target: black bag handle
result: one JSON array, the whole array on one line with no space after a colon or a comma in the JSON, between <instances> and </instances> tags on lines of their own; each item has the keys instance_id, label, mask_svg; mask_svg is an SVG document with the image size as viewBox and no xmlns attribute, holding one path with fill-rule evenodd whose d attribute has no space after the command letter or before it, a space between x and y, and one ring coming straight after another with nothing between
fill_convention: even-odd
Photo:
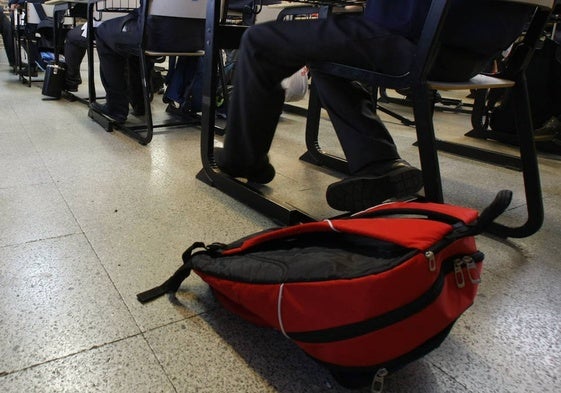
<instances>
[{"instance_id":1,"label":"black bag handle","mask_svg":"<svg viewBox=\"0 0 561 393\"><path fill-rule=\"evenodd\" d=\"M447 236L446 237L450 239L458 239L462 237L478 235L484 232L496 218L500 216L509 206L512 200L513 192L509 190L500 190L497 194L493 201L480 213L478 218L473 224L467 225L462 225L458 227Z\"/></svg>"},{"instance_id":2,"label":"black bag handle","mask_svg":"<svg viewBox=\"0 0 561 393\"><path fill-rule=\"evenodd\" d=\"M510 204L512 200L513 192L510 190L501 190L496 196L492 203L483 210L480 214L478 219L474 225L473 228L479 233L483 232L489 225L507 209Z\"/></svg>"},{"instance_id":3,"label":"black bag handle","mask_svg":"<svg viewBox=\"0 0 561 393\"><path fill-rule=\"evenodd\" d=\"M191 259L194 249L201 248L208 249L203 242L195 242L183 253L182 258L184 262L182 266L167 280L163 284L138 294L137 295L137 300L142 303L146 303L160 297L169 292L173 293L177 291L182 283L190 274L192 268Z\"/></svg>"}]
</instances>

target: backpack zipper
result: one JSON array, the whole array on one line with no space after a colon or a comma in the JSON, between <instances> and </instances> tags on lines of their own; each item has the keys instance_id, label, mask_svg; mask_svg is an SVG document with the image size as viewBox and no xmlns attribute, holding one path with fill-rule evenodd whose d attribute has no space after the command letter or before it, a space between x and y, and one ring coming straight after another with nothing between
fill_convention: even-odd
<instances>
[{"instance_id":1,"label":"backpack zipper","mask_svg":"<svg viewBox=\"0 0 561 393\"><path fill-rule=\"evenodd\" d=\"M456 281L457 287L461 288L465 287L465 278L462 266L465 265L468 278L472 284L479 284L481 281L481 277L477 276L476 263L473 257L469 256L465 256L461 258L456 258L454 261L454 273Z\"/></svg>"},{"instance_id":2,"label":"backpack zipper","mask_svg":"<svg viewBox=\"0 0 561 393\"><path fill-rule=\"evenodd\" d=\"M381 368L376 371L376 372L373 378L370 391L372 392L370 393L382 393L383 391L384 383L384 379L388 374L388 370L385 368Z\"/></svg>"},{"instance_id":3,"label":"backpack zipper","mask_svg":"<svg viewBox=\"0 0 561 393\"><path fill-rule=\"evenodd\" d=\"M396 215L413 215L426 216L429 220L441 222L449 224L454 224L459 222L463 223L463 221L457 217L445 213L437 212L433 211L429 209L413 208L407 208L398 208L384 209L368 213L350 216L349 219L360 218L377 218Z\"/></svg>"}]
</instances>

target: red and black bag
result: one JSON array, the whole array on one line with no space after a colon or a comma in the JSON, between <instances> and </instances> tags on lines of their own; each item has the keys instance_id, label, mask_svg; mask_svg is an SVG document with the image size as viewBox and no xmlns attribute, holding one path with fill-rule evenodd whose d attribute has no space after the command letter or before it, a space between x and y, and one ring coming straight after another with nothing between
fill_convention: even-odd
<instances>
[{"instance_id":1,"label":"red and black bag","mask_svg":"<svg viewBox=\"0 0 561 393\"><path fill-rule=\"evenodd\" d=\"M146 302L178 289L184 279L193 271L209 284L217 298L223 306L253 323L277 329L312 357L329 368L339 383L348 387L360 387L373 383L373 391L381 390L383 376L424 355L440 345L456 320L473 303L480 279L483 255L476 247L474 235L481 233L509 205L512 195L511 191L501 191L490 206L480 214L472 209L443 204L420 202L397 202L380 205L350 217L303 224L256 233L227 245L194 243L183 255L184 264L170 279L160 286L138 295L139 301Z\"/></svg>"}]
</instances>

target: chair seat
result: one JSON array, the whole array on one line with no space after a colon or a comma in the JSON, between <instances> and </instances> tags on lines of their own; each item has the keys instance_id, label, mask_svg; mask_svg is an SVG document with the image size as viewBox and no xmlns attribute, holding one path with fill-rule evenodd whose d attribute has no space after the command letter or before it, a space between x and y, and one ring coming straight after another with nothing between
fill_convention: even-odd
<instances>
[{"instance_id":1,"label":"chair seat","mask_svg":"<svg viewBox=\"0 0 561 393\"><path fill-rule=\"evenodd\" d=\"M498 78L482 74L479 74L467 81L454 82L428 81L428 84L431 89L447 91L448 90L470 90L500 88L507 88L515 86L515 81Z\"/></svg>"}]
</instances>

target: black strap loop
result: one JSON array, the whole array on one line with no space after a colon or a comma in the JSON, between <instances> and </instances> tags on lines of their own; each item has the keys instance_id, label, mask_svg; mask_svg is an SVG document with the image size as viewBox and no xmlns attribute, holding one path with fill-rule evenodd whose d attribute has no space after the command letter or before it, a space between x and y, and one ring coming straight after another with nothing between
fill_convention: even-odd
<instances>
[{"instance_id":1,"label":"black strap loop","mask_svg":"<svg viewBox=\"0 0 561 393\"><path fill-rule=\"evenodd\" d=\"M142 303L146 303L162 296L167 293L173 293L177 291L182 283L190 274L192 267L191 259L193 254L193 251L198 248L206 248L205 244L201 242L195 242L182 254L183 265L167 280L161 285L141 293L137 294L137 300Z\"/></svg>"},{"instance_id":2,"label":"black strap loop","mask_svg":"<svg viewBox=\"0 0 561 393\"><path fill-rule=\"evenodd\" d=\"M513 192L509 190L501 190L497 195L491 204L482 211L478 219L473 228L476 230L476 233L481 233L498 217L507 209L510 204L512 200Z\"/></svg>"},{"instance_id":3,"label":"black strap loop","mask_svg":"<svg viewBox=\"0 0 561 393\"><path fill-rule=\"evenodd\" d=\"M458 239L464 237L477 235L483 233L493 222L499 216L507 209L511 202L513 194L511 190L500 190L498 193L492 203L483 210L474 224L468 225L460 225L446 238L453 239Z\"/></svg>"}]
</instances>

